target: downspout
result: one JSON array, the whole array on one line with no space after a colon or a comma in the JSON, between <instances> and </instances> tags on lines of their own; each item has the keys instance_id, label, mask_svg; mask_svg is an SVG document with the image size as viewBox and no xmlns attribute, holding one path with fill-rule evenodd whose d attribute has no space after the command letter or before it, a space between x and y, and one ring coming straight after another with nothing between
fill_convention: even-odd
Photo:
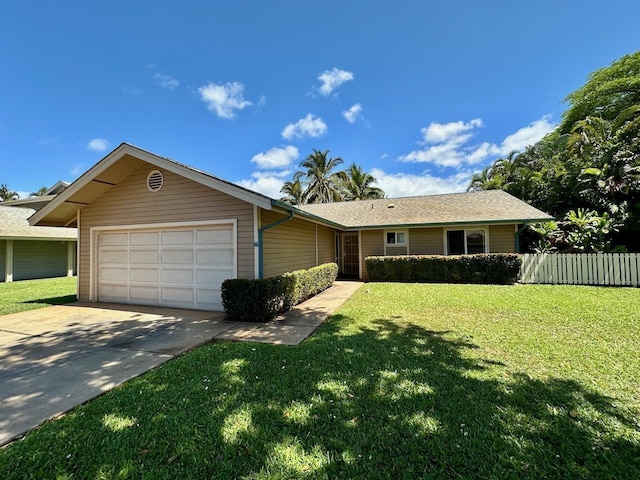
<instances>
[{"instance_id":1,"label":"downspout","mask_svg":"<svg viewBox=\"0 0 640 480\"><path fill-rule=\"evenodd\" d=\"M518 229L515 235L515 247L516 253L520 253L520 233L528 226L528 222L526 221L525 221L520 229Z\"/></svg>"},{"instance_id":2,"label":"downspout","mask_svg":"<svg viewBox=\"0 0 640 480\"><path fill-rule=\"evenodd\" d=\"M258 245L259 267L258 277L262 279L264 275L264 271L263 246L263 233L267 230L273 228L289 221L294 218L294 212L290 210L287 217L276 221L262 227L258 229Z\"/></svg>"}]
</instances>

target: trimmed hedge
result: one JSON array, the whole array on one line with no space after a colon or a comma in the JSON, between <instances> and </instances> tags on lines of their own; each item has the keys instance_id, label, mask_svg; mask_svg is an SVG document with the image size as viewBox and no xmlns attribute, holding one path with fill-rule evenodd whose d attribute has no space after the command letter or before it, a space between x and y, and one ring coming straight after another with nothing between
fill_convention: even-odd
<instances>
[{"instance_id":1,"label":"trimmed hedge","mask_svg":"<svg viewBox=\"0 0 640 480\"><path fill-rule=\"evenodd\" d=\"M275 318L278 314L288 310L295 305L307 299L328 288L335 281L338 271L337 263L328 263L305 270L300 270L265 279L228 279L223 282L221 294L223 306L229 319L245 321L267 322Z\"/></svg>"},{"instance_id":2,"label":"trimmed hedge","mask_svg":"<svg viewBox=\"0 0 640 480\"><path fill-rule=\"evenodd\" d=\"M515 282L522 262L520 256L516 254L503 254L484 254L453 256L432 255L394 256L380 256L366 257L365 262L370 281L379 282L435 283L470 283L493 284L510 284Z\"/></svg>"}]
</instances>

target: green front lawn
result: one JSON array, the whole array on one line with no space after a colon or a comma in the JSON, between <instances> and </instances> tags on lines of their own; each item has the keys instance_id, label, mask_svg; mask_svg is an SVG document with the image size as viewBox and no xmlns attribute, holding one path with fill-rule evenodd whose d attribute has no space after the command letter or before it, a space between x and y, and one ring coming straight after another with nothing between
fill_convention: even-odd
<instances>
[{"instance_id":1,"label":"green front lawn","mask_svg":"<svg viewBox=\"0 0 640 480\"><path fill-rule=\"evenodd\" d=\"M640 478L640 289L551 286L480 286L367 284L312 337L298 347L219 342L198 349L160 367L42 427L0 452L2 478L344 478Z\"/></svg>"},{"instance_id":2,"label":"green front lawn","mask_svg":"<svg viewBox=\"0 0 640 480\"><path fill-rule=\"evenodd\" d=\"M61 277L59 278L19 281L8 283L0 283L0 315L3 315L55 305L72 302L76 300L77 283L77 277Z\"/></svg>"}]
</instances>

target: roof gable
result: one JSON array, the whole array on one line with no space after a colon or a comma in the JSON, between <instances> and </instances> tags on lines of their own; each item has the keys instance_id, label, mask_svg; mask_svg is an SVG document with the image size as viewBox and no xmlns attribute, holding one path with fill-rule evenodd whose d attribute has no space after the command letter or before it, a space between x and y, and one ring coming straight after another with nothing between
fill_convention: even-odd
<instances>
[{"instance_id":1,"label":"roof gable","mask_svg":"<svg viewBox=\"0 0 640 480\"><path fill-rule=\"evenodd\" d=\"M182 176L191 180L222 192L231 196L266 209L271 209L271 199L265 196L167 158L159 156L131 145L123 143L100 161L69 186L47 205L31 217L30 222L33 225L65 226L74 224L78 210L89 204L140 167L143 163L147 163Z\"/></svg>"}]
</instances>

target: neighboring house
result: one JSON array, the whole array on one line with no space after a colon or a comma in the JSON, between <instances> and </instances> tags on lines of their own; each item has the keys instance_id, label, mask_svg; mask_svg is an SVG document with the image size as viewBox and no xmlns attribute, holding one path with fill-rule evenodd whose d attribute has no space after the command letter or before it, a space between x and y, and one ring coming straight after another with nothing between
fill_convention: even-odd
<instances>
[{"instance_id":1,"label":"neighboring house","mask_svg":"<svg viewBox=\"0 0 640 480\"><path fill-rule=\"evenodd\" d=\"M38 210L47 204L67 187L69 186L69 182L59 181L51 187L41 196L34 196L11 201L2 202L2 206L10 206L32 208L30 209Z\"/></svg>"},{"instance_id":2,"label":"neighboring house","mask_svg":"<svg viewBox=\"0 0 640 480\"><path fill-rule=\"evenodd\" d=\"M498 191L352 202L294 207L176 162L123 143L30 218L31 225L60 226L77 226L79 233L79 299L85 301L101 301L221 310L220 289L223 280L229 278L262 278L338 260L341 275L368 279L364 259L368 255L441 254L484 252L516 252L518 228L528 222L545 221L552 217L505 193Z\"/></svg>"},{"instance_id":3,"label":"neighboring house","mask_svg":"<svg viewBox=\"0 0 640 480\"><path fill-rule=\"evenodd\" d=\"M8 202L0 204L0 282L74 275L77 239L77 230L73 228L59 228L36 226L30 226L28 219L37 211L31 208L11 206L5 206Z\"/></svg>"}]
</instances>

